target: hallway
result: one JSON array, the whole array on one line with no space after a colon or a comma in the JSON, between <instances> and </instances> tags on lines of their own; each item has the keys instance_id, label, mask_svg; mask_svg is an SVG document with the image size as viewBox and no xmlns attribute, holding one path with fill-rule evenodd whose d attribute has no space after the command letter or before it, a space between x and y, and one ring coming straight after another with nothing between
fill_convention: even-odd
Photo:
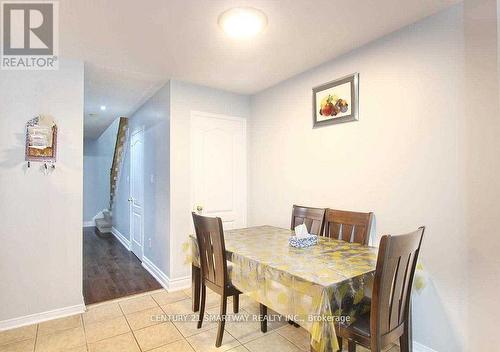
<instances>
[{"instance_id":1,"label":"hallway","mask_svg":"<svg viewBox=\"0 0 500 352\"><path fill-rule=\"evenodd\" d=\"M85 304L92 304L136 294L163 288L142 266L141 263L133 253L129 251L112 235L107 238L100 237L96 235L96 229L93 227L85 227L83 230L83 292Z\"/></svg>"}]
</instances>

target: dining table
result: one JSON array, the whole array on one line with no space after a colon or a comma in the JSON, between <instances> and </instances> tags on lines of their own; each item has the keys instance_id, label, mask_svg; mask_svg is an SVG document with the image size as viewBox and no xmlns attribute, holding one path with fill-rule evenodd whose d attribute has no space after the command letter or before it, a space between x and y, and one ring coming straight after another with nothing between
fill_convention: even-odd
<instances>
[{"instance_id":1,"label":"dining table","mask_svg":"<svg viewBox=\"0 0 500 352\"><path fill-rule=\"evenodd\" d=\"M266 225L225 231L224 235L227 260L231 262L231 270L228 270L229 279L238 290L283 316L297 323L310 333L312 350L318 352L337 351L339 347L335 329L337 324L351 325L357 318L370 310L370 294L375 272L378 250L377 248L319 236L317 244L306 248L298 248L289 246L289 237L294 235L292 230ZM195 284L200 281L199 256L196 236L190 235L193 275L193 299L199 299L199 286Z\"/></svg>"}]
</instances>

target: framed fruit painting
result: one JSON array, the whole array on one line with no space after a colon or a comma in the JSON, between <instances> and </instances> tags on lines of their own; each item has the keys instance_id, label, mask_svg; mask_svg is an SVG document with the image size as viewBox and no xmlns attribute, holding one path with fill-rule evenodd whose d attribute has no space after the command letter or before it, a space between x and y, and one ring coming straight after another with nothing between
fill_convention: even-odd
<instances>
[{"instance_id":1,"label":"framed fruit painting","mask_svg":"<svg viewBox=\"0 0 500 352\"><path fill-rule=\"evenodd\" d=\"M358 120L358 109L359 105L358 98L359 73L355 73L350 75L324 84L313 88L313 126L316 127Z\"/></svg>"}]
</instances>

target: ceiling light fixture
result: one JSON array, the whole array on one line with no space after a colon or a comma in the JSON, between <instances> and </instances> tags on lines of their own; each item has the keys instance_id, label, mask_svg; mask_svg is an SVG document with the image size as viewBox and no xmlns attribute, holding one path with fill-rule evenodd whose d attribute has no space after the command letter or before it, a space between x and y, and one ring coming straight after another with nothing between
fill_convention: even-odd
<instances>
[{"instance_id":1,"label":"ceiling light fixture","mask_svg":"<svg viewBox=\"0 0 500 352\"><path fill-rule=\"evenodd\" d=\"M101 111L105 111L106 110L106 106L105 105L101 105L100 108Z\"/></svg>"},{"instance_id":2,"label":"ceiling light fixture","mask_svg":"<svg viewBox=\"0 0 500 352\"><path fill-rule=\"evenodd\" d=\"M247 39L255 36L263 30L267 24L267 16L260 10L249 7L238 7L227 10L219 16L218 23L225 33L231 37L237 39Z\"/></svg>"}]
</instances>

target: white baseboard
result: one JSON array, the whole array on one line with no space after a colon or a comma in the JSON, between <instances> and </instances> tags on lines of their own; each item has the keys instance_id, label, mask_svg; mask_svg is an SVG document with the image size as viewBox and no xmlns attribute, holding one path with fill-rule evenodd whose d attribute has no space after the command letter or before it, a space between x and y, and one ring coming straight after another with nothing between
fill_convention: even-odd
<instances>
[{"instance_id":1,"label":"white baseboard","mask_svg":"<svg viewBox=\"0 0 500 352\"><path fill-rule=\"evenodd\" d=\"M191 276L187 276L185 277L173 279L169 279L169 291L177 291L187 289L191 287Z\"/></svg>"},{"instance_id":2,"label":"white baseboard","mask_svg":"<svg viewBox=\"0 0 500 352\"><path fill-rule=\"evenodd\" d=\"M169 280L165 273L162 272L155 264L150 261L147 257L143 256L142 261L142 265L167 291L168 289L168 284Z\"/></svg>"},{"instance_id":3,"label":"white baseboard","mask_svg":"<svg viewBox=\"0 0 500 352\"><path fill-rule=\"evenodd\" d=\"M164 273L150 260L147 257L143 256L142 260L142 266L169 292L177 291L189 288L191 285L191 277L189 276L181 278L173 279L169 279L167 275Z\"/></svg>"},{"instance_id":4,"label":"white baseboard","mask_svg":"<svg viewBox=\"0 0 500 352\"><path fill-rule=\"evenodd\" d=\"M0 331L7 330L33 324L64 317L82 313L85 312L86 308L84 304L79 304L77 305L71 306L57 309L49 311L25 316L2 321L0 321Z\"/></svg>"},{"instance_id":5,"label":"white baseboard","mask_svg":"<svg viewBox=\"0 0 500 352\"><path fill-rule=\"evenodd\" d=\"M413 351L416 352L438 352L433 349L417 342L415 341L413 341Z\"/></svg>"},{"instance_id":6,"label":"white baseboard","mask_svg":"<svg viewBox=\"0 0 500 352\"><path fill-rule=\"evenodd\" d=\"M95 227L95 221L84 221L83 223L83 227Z\"/></svg>"},{"instance_id":7,"label":"white baseboard","mask_svg":"<svg viewBox=\"0 0 500 352\"><path fill-rule=\"evenodd\" d=\"M131 245L130 240L129 240L114 227L112 227L111 232L126 249L130 251L131 249Z\"/></svg>"}]
</instances>

